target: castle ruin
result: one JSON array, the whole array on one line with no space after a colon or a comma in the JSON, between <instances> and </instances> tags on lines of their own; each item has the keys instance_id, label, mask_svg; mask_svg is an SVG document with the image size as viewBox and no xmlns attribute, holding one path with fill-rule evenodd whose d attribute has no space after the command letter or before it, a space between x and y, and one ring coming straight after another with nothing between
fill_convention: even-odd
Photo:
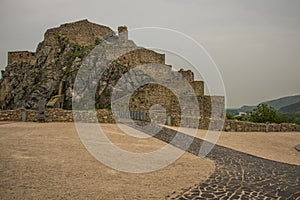
<instances>
[{"instance_id":1,"label":"castle ruin","mask_svg":"<svg viewBox=\"0 0 300 200\"><path fill-rule=\"evenodd\" d=\"M116 41L125 48L130 47L137 47L133 41L128 39L128 31L126 26L119 26L117 34L108 27L92 23L86 20L61 25L60 27L54 28L47 30L44 36L44 40L37 47L36 52L21 51L8 53L8 64L4 72L2 70L2 78L0 81L0 107L3 109L17 109L23 107L30 109L36 109L38 100L44 99L47 103L47 107L57 108L72 109L72 104L73 84L81 64L84 59L94 47L98 45L102 40L111 41ZM112 60L111 65L107 70L104 77L100 79L99 86L95 95L96 101L95 109L110 109L111 105L110 99L114 86L122 75L139 65L150 63L166 65L171 68L173 67L165 63L165 55L139 46L135 50L127 52L119 58ZM172 125L179 125L180 121L180 106L176 97L169 89L162 86L153 84L139 88L132 96L129 107L131 111L147 111L155 104L159 104L165 107L167 114L172 117ZM224 110L224 97L212 96L205 96L204 91L204 81L194 80L194 75L192 71L181 69L179 72L188 82L192 86L199 105L199 114L201 122L199 127L206 128L211 120L211 107L213 101L217 103L214 105L219 105L219 110ZM223 114L219 114L218 117L223 118Z\"/></svg>"}]
</instances>

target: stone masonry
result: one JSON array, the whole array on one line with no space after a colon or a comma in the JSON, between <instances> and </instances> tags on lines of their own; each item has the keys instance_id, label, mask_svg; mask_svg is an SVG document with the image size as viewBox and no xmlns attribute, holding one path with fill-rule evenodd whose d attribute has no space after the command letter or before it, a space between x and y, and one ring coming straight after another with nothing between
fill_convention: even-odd
<instances>
[{"instance_id":1,"label":"stone masonry","mask_svg":"<svg viewBox=\"0 0 300 200\"><path fill-rule=\"evenodd\" d=\"M266 132L266 124L260 123L255 123L243 121L231 120L226 120L224 126L223 131L238 132ZM71 110L55 109L46 109L45 113L47 122L73 122L73 114ZM269 132L300 132L300 125L287 123L283 123L281 124L269 124ZM16 110L0 110L0 121L22 121L22 112L21 108ZM105 109L101 109L96 111L98 122L103 123L116 123L113 117L112 112ZM26 110L26 115L27 121L32 122L38 122L38 110ZM92 122L96 122L92 117L92 111L88 118L81 118L81 121ZM83 114L88 111L82 111ZM85 114L81 116L86 116Z\"/></svg>"}]
</instances>

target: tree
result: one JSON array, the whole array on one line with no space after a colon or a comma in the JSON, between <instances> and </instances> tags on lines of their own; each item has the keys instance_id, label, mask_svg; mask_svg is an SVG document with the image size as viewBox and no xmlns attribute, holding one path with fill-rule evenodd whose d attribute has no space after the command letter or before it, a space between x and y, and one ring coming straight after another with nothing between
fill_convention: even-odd
<instances>
[{"instance_id":1,"label":"tree","mask_svg":"<svg viewBox=\"0 0 300 200\"><path fill-rule=\"evenodd\" d=\"M231 113L227 113L226 115L227 119L232 120L234 119L234 117Z\"/></svg>"},{"instance_id":2,"label":"tree","mask_svg":"<svg viewBox=\"0 0 300 200\"><path fill-rule=\"evenodd\" d=\"M267 123L265 122L276 123L280 123L284 121L274 108L265 104L259 104L255 110L250 114L249 121L261 123Z\"/></svg>"}]
</instances>

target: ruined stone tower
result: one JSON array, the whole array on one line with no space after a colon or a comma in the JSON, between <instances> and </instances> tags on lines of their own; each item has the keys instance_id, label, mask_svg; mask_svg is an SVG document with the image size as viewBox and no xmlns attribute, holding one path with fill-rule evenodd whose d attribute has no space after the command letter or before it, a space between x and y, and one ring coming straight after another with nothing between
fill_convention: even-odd
<instances>
[{"instance_id":1,"label":"ruined stone tower","mask_svg":"<svg viewBox=\"0 0 300 200\"><path fill-rule=\"evenodd\" d=\"M128 31L126 26L119 26L118 29L118 35L121 41L126 42L128 39Z\"/></svg>"}]
</instances>

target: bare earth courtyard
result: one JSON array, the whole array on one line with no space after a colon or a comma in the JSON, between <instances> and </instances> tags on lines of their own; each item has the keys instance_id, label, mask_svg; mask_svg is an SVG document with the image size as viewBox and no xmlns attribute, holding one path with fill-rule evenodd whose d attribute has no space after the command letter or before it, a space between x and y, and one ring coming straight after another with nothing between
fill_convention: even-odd
<instances>
[{"instance_id":1,"label":"bare earth courtyard","mask_svg":"<svg viewBox=\"0 0 300 200\"><path fill-rule=\"evenodd\" d=\"M144 174L132 174L117 171L104 165L91 156L80 141L73 123L16 123L0 123L0 199L164 199L176 191L189 188L206 180L215 170L215 162L207 158L201 158L189 153L187 153L171 165L161 170ZM300 133L222 133L218 144L238 151L281 162L300 165L300 152L295 151L294 146L300 143ZM104 130L111 141L120 148L134 152L150 152L163 147L165 143L155 138L137 139L126 135L114 124L101 124ZM197 137L203 138L205 132L199 131ZM185 133L190 132L187 128ZM300 176L296 172L295 176Z\"/></svg>"}]
</instances>

